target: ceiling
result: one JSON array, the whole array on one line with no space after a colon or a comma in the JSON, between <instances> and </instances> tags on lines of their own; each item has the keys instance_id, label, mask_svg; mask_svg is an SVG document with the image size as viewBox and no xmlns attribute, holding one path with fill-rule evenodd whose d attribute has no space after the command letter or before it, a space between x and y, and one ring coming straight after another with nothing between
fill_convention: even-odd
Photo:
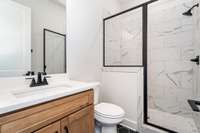
<instances>
[{"instance_id":1,"label":"ceiling","mask_svg":"<svg viewBox=\"0 0 200 133\"><path fill-rule=\"evenodd\" d=\"M56 3L65 7L66 5L66 0L50 0L55 3ZM123 5L129 4L135 0L116 0L119 1L120 4Z\"/></svg>"},{"instance_id":2,"label":"ceiling","mask_svg":"<svg viewBox=\"0 0 200 133\"><path fill-rule=\"evenodd\" d=\"M135 0L118 0L120 4L126 4L134 1Z\"/></svg>"}]
</instances>

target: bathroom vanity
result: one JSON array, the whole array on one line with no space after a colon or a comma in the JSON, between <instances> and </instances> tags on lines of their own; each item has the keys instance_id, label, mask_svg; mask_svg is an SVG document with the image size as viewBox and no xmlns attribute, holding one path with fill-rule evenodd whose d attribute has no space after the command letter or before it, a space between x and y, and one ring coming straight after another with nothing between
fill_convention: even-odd
<instances>
[{"instance_id":1,"label":"bathroom vanity","mask_svg":"<svg viewBox=\"0 0 200 133\"><path fill-rule=\"evenodd\" d=\"M57 78L53 77L49 81L49 85L45 86L29 88L28 84L18 88L17 86L12 89L8 89L8 85L4 91L1 91L0 98L0 133L94 133L94 89L99 83L88 83L77 81L72 81L68 79L58 76ZM1 79L0 82L8 80L8 79ZM15 83L13 79L9 79L13 83ZM16 79L14 80L22 81L22 79Z\"/></svg>"},{"instance_id":2,"label":"bathroom vanity","mask_svg":"<svg viewBox=\"0 0 200 133\"><path fill-rule=\"evenodd\" d=\"M94 91L91 90L84 92L70 96L69 96L37 105L9 113L7 114L1 115L0 120L1 129L1 133L16 133L14 132L23 133L33 133L31 132L38 133L93 133L94 127L94 115L93 96L93 92Z\"/></svg>"},{"instance_id":3,"label":"bathroom vanity","mask_svg":"<svg viewBox=\"0 0 200 133\"><path fill-rule=\"evenodd\" d=\"M83 82L71 80L66 76L67 64L66 28L66 5L65 1L57 0L42 0L38 1L32 0L8 0L4 1L0 1L1 12L3 13L0 17L0 21L5 22L0 24L1 31L0 38L1 46L0 53L4 53L0 55L0 133L81 133L94 133L94 91L98 83L90 82Z\"/></svg>"}]
</instances>

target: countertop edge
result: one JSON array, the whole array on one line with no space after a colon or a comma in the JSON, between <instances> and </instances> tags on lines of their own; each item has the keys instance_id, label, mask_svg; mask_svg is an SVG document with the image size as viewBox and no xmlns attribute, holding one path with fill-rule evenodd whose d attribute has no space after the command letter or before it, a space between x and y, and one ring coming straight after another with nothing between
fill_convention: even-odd
<instances>
[{"instance_id":1,"label":"countertop edge","mask_svg":"<svg viewBox=\"0 0 200 133\"><path fill-rule=\"evenodd\" d=\"M90 86L92 87L86 87L88 88L84 87L79 89L75 89L75 90L69 93L70 92L64 93L57 95L50 96L46 98L42 98L37 100L29 101L25 103L15 104L14 105L1 108L0 109L0 117L2 117L9 114L30 108L30 107L34 107L41 104L45 104L45 103L49 102L63 98L71 96L77 94L87 91L94 89L94 86Z\"/></svg>"}]
</instances>

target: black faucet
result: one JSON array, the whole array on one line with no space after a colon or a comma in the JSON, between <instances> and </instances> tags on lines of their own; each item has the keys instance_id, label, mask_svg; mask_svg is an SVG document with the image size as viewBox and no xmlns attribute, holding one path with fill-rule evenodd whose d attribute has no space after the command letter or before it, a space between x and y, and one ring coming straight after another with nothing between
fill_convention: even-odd
<instances>
[{"instance_id":1,"label":"black faucet","mask_svg":"<svg viewBox=\"0 0 200 133\"><path fill-rule=\"evenodd\" d=\"M38 72L37 79L37 84L41 84L42 82L42 73L40 72Z\"/></svg>"},{"instance_id":2,"label":"black faucet","mask_svg":"<svg viewBox=\"0 0 200 133\"><path fill-rule=\"evenodd\" d=\"M37 77L37 83L35 79L36 78L32 78L32 80L30 86L30 87L34 87L41 86L48 85L48 82L46 77L44 76L44 77L42 80L43 75L47 75L45 74L47 73L38 72Z\"/></svg>"},{"instance_id":3,"label":"black faucet","mask_svg":"<svg viewBox=\"0 0 200 133\"><path fill-rule=\"evenodd\" d=\"M34 76L35 74L35 72L33 71L29 71L25 74L23 75L26 76Z\"/></svg>"}]
</instances>

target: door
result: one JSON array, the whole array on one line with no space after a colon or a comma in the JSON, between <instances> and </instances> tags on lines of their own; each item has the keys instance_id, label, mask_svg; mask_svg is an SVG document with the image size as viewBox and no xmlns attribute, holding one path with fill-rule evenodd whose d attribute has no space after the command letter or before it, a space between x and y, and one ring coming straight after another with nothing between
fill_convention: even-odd
<instances>
[{"instance_id":1,"label":"door","mask_svg":"<svg viewBox=\"0 0 200 133\"><path fill-rule=\"evenodd\" d=\"M54 123L37 131L34 133L60 133L60 121L55 123Z\"/></svg>"},{"instance_id":2,"label":"door","mask_svg":"<svg viewBox=\"0 0 200 133\"><path fill-rule=\"evenodd\" d=\"M79 111L73 114L68 117L67 117L62 120L61 121L61 132L64 133L94 133L94 116L93 107L92 105Z\"/></svg>"}]
</instances>

